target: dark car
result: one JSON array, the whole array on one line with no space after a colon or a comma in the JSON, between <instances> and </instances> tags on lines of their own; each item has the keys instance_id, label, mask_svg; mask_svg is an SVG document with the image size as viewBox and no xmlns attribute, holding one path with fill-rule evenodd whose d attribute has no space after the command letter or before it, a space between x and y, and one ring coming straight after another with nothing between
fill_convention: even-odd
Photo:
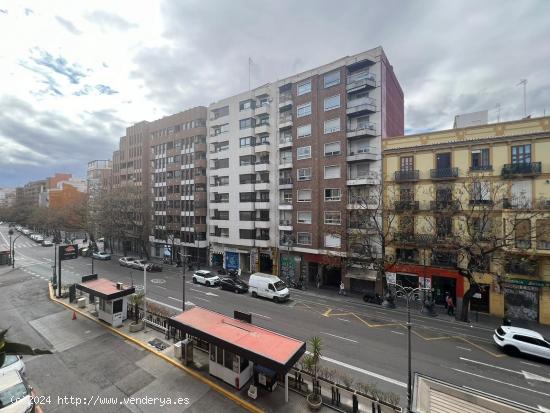
<instances>
[{"instance_id":1,"label":"dark car","mask_svg":"<svg viewBox=\"0 0 550 413\"><path fill-rule=\"evenodd\" d=\"M163 269L162 265L155 263L148 263L148 268L146 269L150 272L161 272Z\"/></svg>"},{"instance_id":2,"label":"dark car","mask_svg":"<svg viewBox=\"0 0 550 413\"><path fill-rule=\"evenodd\" d=\"M233 291L236 293L244 293L248 291L248 285L244 282L240 280L234 278L228 277L226 277L221 279L220 284L221 289L223 289Z\"/></svg>"},{"instance_id":3,"label":"dark car","mask_svg":"<svg viewBox=\"0 0 550 413\"><path fill-rule=\"evenodd\" d=\"M88 247L84 247L79 249L79 255L83 256L84 257L91 257L93 253L93 251L92 249Z\"/></svg>"}]
</instances>

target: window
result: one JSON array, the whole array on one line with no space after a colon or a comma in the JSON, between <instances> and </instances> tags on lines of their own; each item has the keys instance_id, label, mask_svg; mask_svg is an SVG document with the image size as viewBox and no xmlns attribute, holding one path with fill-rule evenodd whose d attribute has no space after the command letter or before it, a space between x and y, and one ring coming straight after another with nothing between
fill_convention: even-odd
<instances>
[{"instance_id":1,"label":"window","mask_svg":"<svg viewBox=\"0 0 550 413\"><path fill-rule=\"evenodd\" d=\"M327 179L337 179L341 177L340 170L341 170L340 166L325 166L324 173L324 178Z\"/></svg>"},{"instance_id":2,"label":"window","mask_svg":"<svg viewBox=\"0 0 550 413\"><path fill-rule=\"evenodd\" d=\"M298 190L297 193L297 202L309 202L311 201L312 191L310 190Z\"/></svg>"},{"instance_id":3,"label":"window","mask_svg":"<svg viewBox=\"0 0 550 413\"><path fill-rule=\"evenodd\" d=\"M306 116L311 114L311 102L308 102L308 103L301 105L300 104L297 108L297 117L301 117Z\"/></svg>"},{"instance_id":4,"label":"window","mask_svg":"<svg viewBox=\"0 0 550 413\"><path fill-rule=\"evenodd\" d=\"M254 109L255 107L255 102L256 101L248 99L250 100L246 100L239 103L239 110L241 111L249 109Z\"/></svg>"},{"instance_id":5,"label":"window","mask_svg":"<svg viewBox=\"0 0 550 413\"><path fill-rule=\"evenodd\" d=\"M234 357L237 357L234 354L227 350L224 350L224 366L226 369L233 370L233 361Z\"/></svg>"},{"instance_id":6,"label":"window","mask_svg":"<svg viewBox=\"0 0 550 413\"><path fill-rule=\"evenodd\" d=\"M400 158L400 171L412 171L414 168L414 161L412 156L405 156Z\"/></svg>"},{"instance_id":7,"label":"window","mask_svg":"<svg viewBox=\"0 0 550 413\"><path fill-rule=\"evenodd\" d=\"M333 72L325 74L324 77L324 88L327 88L340 83L340 71L338 70Z\"/></svg>"},{"instance_id":8,"label":"window","mask_svg":"<svg viewBox=\"0 0 550 413\"><path fill-rule=\"evenodd\" d=\"M281 198L282 203L287 204L293 203L292 202L292 192L290 191L286 191L282 192L282 200Z\"/></svg>"},{"instance_id":9,"label":"window","mask_svg":"<svg viewBox=\"0 0 550 413\"><path fill-rule=\"evenodd\" d=\"M229 114L229 106L225 106L220 108L214 109L212 110L211 119L216 119L220 117L225 116Z\"/></svg>"},{"instance_id":10,"label":"window","mask_svg":"<svg viewBox=\"0 0 550 413\"><path fill-rule=\"evenodd\" d=\"M324 111L327 111L341 107L340 106L340 95L333 95L335 96L328 97L324 99Z\"/></svg>"},{"instance_id":11,"label":"window","mask_svg":"<svg viewBox=\"0 0 550 413\"><path fill-rule=\"evenodd\" d=\"M516 248L531 248L531 223L529 219L517 219L515 225L516 225L515 230L515 244Z\"/></svg>"},{"instance_id":12,"label":"window","mask_svg":"<svg viewBox=\"0 0 550 413\"><path fill-rule=\"evenodd\" d=\"M297 214L297 219L298 223L305 224L311 224L312 220L312 215L311 211L299 211Z\"/></svg>"},{"instance_id":13,"label":"window","mask_svg":"<svg viewBox=\"0 0 550 413\"><path fill-rule=\"evenodd\" d=\"M529 144L524 145L512 146L511 151L512 149L512 164L516 164L531 163L531 145Z\"/></svg>"},{"instance_id":14,"label":"window","mask_svg":"<svg viewBox=\"0 0 550 413\"><path fill-rule=\"evenodd\" d=\"M325 144L324 153L325 156L332 156L339 155L341 151L341 142L339 141L337 142L333 142Z\"/></svg>"},{"instance_id":15,"label":"window","mask_svg":"<svg viewBox=\"0 0 550 413\"><path fill-rule=\"evenodd\" d=\"M335 119L326 120L324 123L324 133L326 134L340 131L340 118L333 118Z\"/></svg>"},{"instance_id":16,"label":"window","mask_svg":"<svg viewBox=\"0 0 550 413\"><path fill-rule=\"evenodd\" d=\"M341 240L340 236L331 234L326 234L325 237L325 247L332 248L340 248L341 244Z\"/></svg>"},{"instance_id":17,"label":"window","mask_svg":"<svg viewBox=\"0 0 550 413\"><path fill-rule=\"evenodd\" d=\"M251 165L255 163L255 156L253 155L247 155L243 156L240 156L240 166L242 166Z\"/></svg>"},{"instance_id":18,"label":"window","mask_svg":"<svg viewBox=\"0 0 550 413\"><path fill-rule=\"evenodd\" d=\"M486 181L474 181L472 188L472 198L471 198L474 203L488 203L491 198L490 187L490 183Z\"/></svg>"},{"instance_id":19,"label":"window","mask_svg":"<svg viewBox=\"0 0 550 413\"><path fill-rule=\"evenodd\" d=\"M483 170L487 170L491 169L489 157L489 148L483 148L485 149L472 150L471 155L471 170L476 171Z\"/></svg>"},{"instance_id":20,"label":"window","mask_svg":"<svg viewBox=\"0 0 550 413\"><path fill-rule=\"evenodd\" d=\"M311 146L305 146L303 147L298 147L297 150L297 158L298 160L311 158Z\"/></svg>"},{"instance_id":21,"label":"window","mask_svg":"<svg viewBox=\"0 0 550 413\"><path fill-rule=\"evenodd\" d=\"M245 138L240 138L240 147L254 146L255 140L255 138L253 137L243 137Z\"/></svg>"},{"instance_id":22,"label":"window","mask_svg":"<svg viewBox=\"0 0 550 413\"><path fill-rule=\"evenodd\" d=\"M305 232L298 232L297 235L297 244L304 245L311 245L311 233Z\"/></svg>"},{"instance_id":23,"label":"window","mask_svg":"<svg viewBox=\"0 0 550 413\"><path fill-rule=\"evenodd\" d=\"M325 189L325 201L340 201L341 195L341 190L336 188L332 189Z\"/></svg>"},{"instance_id":24,"label":"window","mask_svg":"<svg viewBox=\"0 0 550 413\"><path fill-rule=\"evenodd\" d=\"M239 121L241 130L244 129L250 128L255 126L255 119L253 118L245 118L247 119L242 119Z\"/></svg>"},{"instance_id":25,"label":"window","mask_svg":"<svg viewBox=\"0 0 550 413\"><path fill-rule=\"evenodd\" d=\"M325 211L324 216L324 223L327 225L341 225L341 212L337 211Z\"/></svg>"},{"instance_id":26,"label":"window","mask_svg":"<svg viewBox=\"0 0 550 413\"><path fill-rule=\"evenodd\" d=\"M311 178L311 167L307 167L309 168L299 168L297 171L297 180L299 181L303 181L310 180Z\"/></svg>"},{"instance_id":27,"label":"window","mask_svg":"<svg viewBox=\"0 0 550 413\"><path fill-rule=\"evenodd\" d=\"M239 217L240 221L254 221L255 219L255 211L240 211L239 213Z\"/></svg>"},{"instance_id":28,"label":"window","mask_svg":"<svg viewBox=\"0 0 550 413\"><path fill-rule=\"evenodd\" d=\"M306 124L308 125L299 126L297 129L297 137L299 138L303 138L311 136L311 124Z\"/></svg>"},{"instance_id":29,"label":"window","mask_svg":"<svg viewBox=\"0 0 550 413\"><path fill-rule=\"evenodd\" d=\"M298 96L303 95L307 93L311 92L311 80L308 80L298 84L297 89L297 94Z\"/></svg>"}]
</instances>

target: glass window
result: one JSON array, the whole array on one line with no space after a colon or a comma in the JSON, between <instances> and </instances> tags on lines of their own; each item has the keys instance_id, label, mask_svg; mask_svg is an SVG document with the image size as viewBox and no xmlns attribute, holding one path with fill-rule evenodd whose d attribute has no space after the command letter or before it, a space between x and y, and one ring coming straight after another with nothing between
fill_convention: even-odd
<instances>
[{"instance_id":1,"label":"glass window","mask_svg":"<svg viewBox=\"0 0 550 413\"><path fill-rule=\"evenodd\" d=\"M331 72L324 75L324 87L326 88L340 83L340 72L338 69L337 71Z\"/></svg>"},{"instance_id":2,"label":"glass window","mask_svg":"<svg viewBox=\"0 0 550 413\"><path fill-rule=\"evenodd\" d=\"M219 364L223 365L223 350L221 347L217 346L215 346L216 356L216 362Z\"/></svg>"},{"instance_id":3,"label":"glass window","mask_svg":"<svg viewBox=\"0 0 550 413\"><path fill-rule=\"evenodd\" d=\"M341 244L341 240L340 236L332 234L326 234L325 237L325 247L334 248L340 248Z\"/></svg>"},{"instance_id":4,"label":"glass window","mask_svg":"<svg viewBox=\"0 0 550 413\"><path fill-rule=\"evenodd\" d=\"M245 129L250 128L255 126L255 119L253 118L249 118L245 119L242 119L238 122L240 122L240 129Z\"/></svg>"},{"instance_id":5,"label":"glass window","mask_svg":"<svg viewBox=\"0 0 550 413\"><path fill-rule=\"evenodd\" d=\"M405 156L400 158L400 171L412 171L414 168L414 160L413 156Z\"/></svg>"},{"instance_id":6,"label":"glass window","mask_svg":"<svg viewBox=\"0 0 550 413\"><path fill-rule=\"evenodd\" d=\"M328 97L324 99L324 111L328 111L340 107L340 95L336 95L334 96Z\"/></svg>"},{"instance_id":7,"label":"glass window","mask_svg":"<svg viewBox=\"0 0 550 413\"><path fill-rule=\"evenodd\" d=\"M482 148L484 149L472 150L471 155L471 170L484 170L488 169L490 165L489 156L489 148Z\"/></svg>"},{"instance_id":8,"label":"glass window","mask_svg":"<svg viewBox=\"0 0 550 413\"><path fill-rule=\"evenodd\" d=\"M307 167L309 168L298 168L297 173L297 177L298 181L303 181L310 180L311 178L311 167Z\"/></svg>"},{"instance_id":9,"label":"glass window","mask_svg":"<svg viewBox=\"0 0 550 413\"><path fill-rule=\"evenodd\" d=\"M297 215L297 217L298 223L305 224L311 224L312 220L312 215L311 211L299 211Z\"/></svg>"},{"instance_id":10,"label":"glass window","mask_svg":"<svg viewBox=\"0 0 550 413\"><path fill-rule=\"evenodd\" d=\"M220 108L214 109L212 110L211 119L216 119L220 117L225 116L229 114L229 106L225 106Z\"/></svg>"},{"instance_id":11,"label":"glass window","mask_svg":"<svg viewBox=\"0 0 550 413\"><path fill-rule=\"evenodd\" d=\"M224 368L232 370L233 368L233 360L234 354L231 352L227 350L224 350Z\"/></svg>"},{"instance_id":12,"label":"glass window","mask_svg":"<svg viewBox=\"0 0 550 413\"><path fill-rule=\"evenodd\" d=\"M337 179L341 177L340 170L340 166L325 166L324 174L324 178L327 179Z\"/></svg>"},{"instance_id":13,"label":"glass window","mask_svg":"<svg viewBox=\"0 0 550 413\"><path fill-rule=\"evenodd\" d=\"M298 147L297 150L297 158L298 160L311 158L311 146L305 146L303 147Z\"/></svg>"},{"instance_id":14,"label":"glass window","mask_svg":"<svg viewBox=\"0 0 550 413\"><path fill-rule=\"evenodd\" d=\"M240 147L253 146L254 146L254 142L255 138L253 137L243 137L245 138L240 138Z\"/></svg>"},{"instance_id":15,"label":"glass window","mask_svg":"<svg viewBox=\"0 0 550 413\"><path fill-rule=\"evenodd\" d=\"M335 119L326 120L324 123L324 133L326 134L340 131L341 130L340 123L340 118L333 118Z\"/></svg>"},{"instance_id":16,"label":"glass window","mask_svg":"<svg viewBox=\"0 0 550 413\"><path fill-rule=\"evenodd\" d=\"M255 105L255 102L256 101L248 99L250 100L246 100L239 103L239 107L240 111L250 109L254 109Z\"/></svg>"},{"instance_id":17,"label":"glass window","mask_svg":"<svg viewBox=\"0 0 550 413\"><path fill-rule=\"evenodd\" d=\"M310 190L298 190L297 193L297 201L300 202L309 202L311 201L312 191Z\"/></svg>"},{"instance_id":18,"label":"glass window","mask_svg":"<svg viewBox=\"0 0 550 413\"><path fill-rule=\"evenodd\" d=\"M330 156L339 155L341 150L341 142L339 141L337 142L333 142L325 144L325 147L324 152L325 156Z\"/></svg>"},{"instance_id":19,"label":"glass window","mask_svg":"<svg viewBox=\"0 0 550 413\"><path fill-rule=\"evenodd\" d=\"M299 138L303 138L311 136L311 124L306 124L308 125L303 125L298 127L297 130L297 137Z\"/></svg>"},{"instance_id":20,"label":"glass window","mask_svg":"<svg viewBox=\"0 0 550 413\"><path fill-rule=\"evenodd\" d=\"M297 94L298 96L311 92L311 81L310 79L308 80L303 82L297 85Z\"/></svg>"},{"instance_id":21,"label":"glass window","mask_svg":"<svg viewBox=\"0 0 550 413\"><path fill-rule=\"evenodd\" d=\"M308 102L308 103L301 105L300 104L297 108L297 117L301 117L306 116L311 114L311 102Z\"/></svg>"},{"instance_id":22,"label":"glass window","mask_svg":"<svg viewBox=\"0 0 550 413\"><path fill-rule=\"evenodd\" d=\"M332 189L325 189L325 201L339 201L341 197L341 193L340 189L336 188Z\"/></svg>"},{"instance_id":23,"label":"glass window","mask_svg":"<svg viewBox=\"0 0 550 413\"><path fill-rule=\"evenodd\" d=\"M298 232L297 235L297 244L306 245L311 245L311 233L305 232Z\"/></svg>"},{"instance_id":24,"label":"glass window","mask_svg":"<svg viewBox=\"0 0 550 413\"><path fill-rule=\"evenodd\" d=\"M516 164L531 163L531 145L529 144L524 145L512 146L511 151L512 149L512 164Z\"/></svg>"},{"instance_id":25,"label":"glass window","mask_svg":"<svg viewBox=\"0 0 550 413\"><path fill-rule=\"evenodd\" d=\"M337 211L325 211L324 216L324 223L327 225L341 225L341 212Z\"/></svg>"}]
</instances>

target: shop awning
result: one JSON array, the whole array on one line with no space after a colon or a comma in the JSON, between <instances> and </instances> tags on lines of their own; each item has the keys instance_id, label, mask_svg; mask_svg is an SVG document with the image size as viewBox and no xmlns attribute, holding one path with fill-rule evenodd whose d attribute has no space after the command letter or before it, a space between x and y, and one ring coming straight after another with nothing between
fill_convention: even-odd
<instances>
[{"instance_id":1,"label":"shop awning","mask_svg":"<svg viewBox=\"0 0 550 413\"><path fill-rule=\"evenodd\" d=\"M299 359L306 352L306 343L248 323L199 307L195 307L169 319L169 325L184 332L225 349L263 366L281 373L286 373Z\"/></svg>"},{"instance_id":2,"label":"shop awning","mask_svg":"<svg viewBox=\"0 0 550 413\"><path fill-rule=\"evenodd\" d=\"M349 268L345 275L346 278L350 278L366 280L371 281L376 281L377 277L377 271L375 270L366 269L362 268Z\"/></svg>"},{"instance_id":3,"label":"shop awning","mask_svg":"<svg viewBox=\"0 0 550 413\"><path fill-rule=\"evenodd\" d=\"M132 294L135 292L135 287L133 287L122 285L122 288L118 288L117 283L113 281L106 279L100 278L93 280L77 284L76 285L76 289L80 290L93 295L107 300L111 300Z\"/></svg>"}]
</instances>

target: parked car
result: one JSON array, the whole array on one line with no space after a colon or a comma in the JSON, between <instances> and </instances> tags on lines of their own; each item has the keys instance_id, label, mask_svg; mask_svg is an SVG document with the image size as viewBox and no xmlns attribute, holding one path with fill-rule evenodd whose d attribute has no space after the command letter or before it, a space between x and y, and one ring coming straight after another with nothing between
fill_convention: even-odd
<instances>
[{"instance_id":1,"label":"parked car","mask_svg":"<svg viewBox=\"0 0 550 413\"><path fill-rule=\"evenodd\" d=\"M89 247L79 248L79 254L84 257L88 257L92 256L93 250Z\"/></svg>"},{"instance_id":2,"label":"parked car","mask_svg":"<svg viewBox=\"0 0 550 413\"><path fill-rule=\"evenodd\" d=\"M50 247L54 245L52 241L48 240L43 240L42 242L42 246L45 247Z\"/></svg>"},{"instance_id":3,"label":"parked car","mask_svg":"<svg viewBox=\"0 0 550 413\"><path fill-rule=\"evenodd\" d=\"M500 326L495 331L493 338L496 344L505 351L514 355L522 353L543 358L550 360L550 340L544 338L542 335L535 331L527 329L508 326Z\"/></svg>"},{"instance_id":4,"label":"parked car","mask_svg":"<svg viewBox=\"0 0 550 413\"><path fill-rule=\"evenodd\" d=\"M93 251L92 256L94 259L103 260L111 260L111 255L105 252L94 252Z\"/></svg>"},{"instance_id":5,"label":"parked car","mask_svg":"<svg viewBox=\"0 0 550 413\"><path fill-rule=\"evenodd\" d=\"M35 242L40 243L42 243L44 241L44 237L40 235L36 234L34 238L33 238Z\"/></svg>"},{"instance_id":6,"label":"parked car","mask_svg":"<svg viewBox=\"0 0 550 413\"><path fill-rule=\"evenodd\" d=\"M6 355L4 362L0 367L0 375L2 375L9 371L14 370L18 371L22 375L26 375L26 368L21 356L15 355Z\"/></svg>"},{"instance_id":7,"label":"parked car","mask_svg":"<svg viewBox=\"0 0 550 413\"><path fill-rule=\"evenodd\" d=\"M240 280L230 277L226 277L221 279L220 284L221 289L232 291L236 293L246 293L248 290L248 284Z\"/></svg>"},{"instance_id":8,"label":"parked car","mask_svg":"<svg viewBox=\"0 0 550 413\"><path fill-rule=\"evenodd\" d=\"M18 371L12 370L0 376L0 412L21 413L34 412L35 408L33 400L34 396L32 388L28 384L26 380L22 377Z\"/></svg>"},{"instance_id":9,"label":"parked car","mask_svg":"<svg viewBox=\"0 0 550 413\"><path fill-rule=\"evenodd\" d=\"M131 267L136 258L130 257L121 257L118 261L121 266Z\"/></svg>"},{"instance_id":10,"label":"parked car","mask_svg":"<svg viewBox=\"0 0 550 413\"><path fill-rule=\"evenodd\" d=\"M249 279L249 290L253 297L264 297L272 300L276 302L284 301L290 299L290 293L285 283L278 277L270 274L260 273L253 273Z\"/></svg>"},{"instance_id":11,"label":"parked car","mask_svg":"<svg viewBox=\"0 0 550 413\"><path fill-rule=\"evenodd\" d=\"M193 273L192 282L196 284L197 283L199 283L207 286L211 286L218 285L220 282L220 278L216 275L206 270L198 270Z\"/></svg>"},{"instance_id":12,"label":"parked car","mask_svg":"<svg viewBox=\"0 0 550 413\"><path fill-rule=\"evenodd\" d=\"M161 272L163 269L162 265L157 263L150 262L147 271L152 272Z\"/></svg>"}]
</instances>

